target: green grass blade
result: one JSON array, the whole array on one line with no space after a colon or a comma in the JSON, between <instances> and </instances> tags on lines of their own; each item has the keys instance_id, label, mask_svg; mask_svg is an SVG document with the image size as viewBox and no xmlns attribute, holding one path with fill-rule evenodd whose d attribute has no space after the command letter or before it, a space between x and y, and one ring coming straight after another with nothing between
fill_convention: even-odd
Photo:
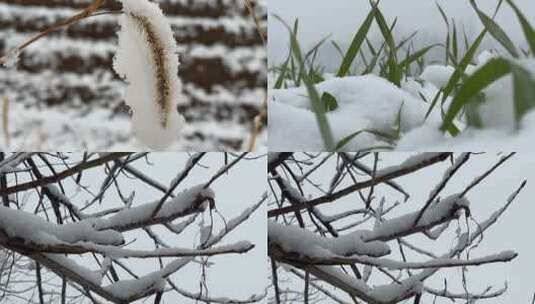
<instances>
[{"instance_id":1,"label":"green grass blade","mask_svg":"<svg viewBox=\"0 0 535 304\"><path fill-rule=\"evenodd\" d=\"M413 53L409 56L408 56L398 65L402 66L409 65L420 58L421 57L425 55L428 51L437 46L439 46L439 44L435 44L428 46L421 49Z\"/></svg>"},{"instance_id":2,"label":"green grass blade","mask_svg":"<svg viewBox=\"0 0 535 304\"><path fill-rule=\"evenodd\" d=\"M321 100L324 105L325 109L325 112L329 112L334 110L338 108L338 104L336 98L331 94L327 92L324 92L321 97Z\"/></svg>"},{"instance_id":3,"label":"green grass blade","mask_svg":"<svg viewBox=\"0 0 535 304\"><path fill-rule=\"evenodd\" d=\"M451 45L450 40L451 39L450 37L449 28L448 31L446 38L445 47L445 65L448 65L450 60L450 43Z\"/></svg>"},{"instance_id":4,"label":"green grass blade","mask_svg":"<svg viewBox=\"0 0 535 304\"><path fill-rule=\"evenodd\" d=\"M456 25L454 21L453 20L453 24L452 41L452 48L453 60L456 64L457 61L458 55L458 49L457 32Z\"/></svg>"},{"instance_id":5,"label":"green grass blade","mask_svg":"<svg viewBox=\"0 0 535 304\"><path fill-rule=\"evenodd\" d=\"M523 67L515 63L511 63L511 69L513 77L514 95L514 109L516 125L517 129L519 128L519 124L521 119L527 112L535 107L535 82L532 78L529 72L524 69Z\"/></svg>"},{"instance_id":6,"label":"green grass blade","mask_svg":"<svg viewBox=\"0 0 535 304\"><path fill-rule=\"evenodd\" d=\"M465 55L457 66L454 72L448 81L448 82L444 88L444 92L442 101L444 102L448 96L452 93L455 87L465 72L466 68L473 58L487 31L483 30L473 43L468 50Z\"/></svg>"},{"instance_id":7,"label":"green grass blade","mask_svg":"<svg viewBox=\"0 0 535 304\"><path fill-rule=\"evenodd\" d=\"M313 82L309 78L306 72L304 60L299 43L296 36L289 26L278 16L274 15L274 17L280 21L288 30L290 34L291 46L293 50L293 54L299 66L299 74L305 85L311 102L313 111L315 115L322 138L324 142L325 149L328 151L334 151L335 146L331 129L325 113L325 109L322 103L318 92L314 86Z\"/></svg>"},{"instance_id":8,"label":"green grass blade","mask_svg":"<svg viewBox=\"0 0 535 304\"><path fill-rule=\"evenodd\" d=\"M304 57L304 61L307 62L311 56L315 56L317 54L318 50L331 35L328 35L322 39L307 52ZM313 64L314 60L312 60L310 64Z\"/></svg>"},{"instance_id":9,"label":"green grass blade","mask_svg":"<svg viewBox=\"0 0 535 304\"><path fill-rule=\"evenodd\" d=\"M443 88L440 88L437 92L428 108L427 113L426 111L425 119L423 120L427 120L427 119L435 106L436 105L441 94L442 92L443 94Z\"/></svg>"},{"instance_id":10,"label":"green grass blade","mask_svg":"<svg viewBox=\"0 0 535 304\"><path fill-rule=\"evenodd\" d=\"M402 72L398 65L397 54L396 55L397 50L394 38L393 37L392 32L397 21L397 19L394 21L391 27L388 26L384 17L379 8L375 9L375 19L384 38L389 49L389 55L387 63L388 70L387 74L388 76L388 80L398 86L399 88L401 84Z\"/></svg>"},{"instance_id":11,"label":"green grass blade","mask_svg":"<svg viewBox=\"0 0 535 304\"><path fill-rule=\"evenodd\" d=\"M377 52L376 52L375 48L374 48L372 43L370 42L368 38L365 39L365 40L372 55L376 55Z\"/></svg>"},{"instance_id":12,"label":"green grass blade","mask_svg":"<svg viewBox=\"0 0 535 304\"><path fill-rule=\"evenodd\" d=\"M415 37L418 33L418 31L414 31L414 32L410 34L407 38L404 39L396 46L396 50L399 50L401 48Z\"/></svg>"},{"instance_id":13,"label":"green grass blade","mask_svg":"<svg viewBox=\"0 0 535 304\"><path fill-rule=\"evenodd\" d=\"M505 32L494 20L489 17L476 6L475 1L471 0L472 4L481 21L490 34L510 53L513 57L518 58L519 54L515 47L513 43Z\"/></svg>"},{"instance_id":14,"label":"green grass blade","mask_svg":"<svg viewBox=\"0 0 535 304\"><path fill-rule=\"evenodd\" d=\"M449 31L449 23L448 18L445 12L440 5L436 2L435 3L448 29Z\"/></svg>"},{"instance_id":15,"label":"green grass blade","mask_svg":"<svg viewBox=\"0 0 535 304\"><path fill-rule=\"evenodd\" d=\"M470 46L469 42L468 41L468 35L467 37L466 32L463 28L463 37L465 50L468 50Z\"/></svg>"},{"instance_id":16,"label":"green grass blade","mask_svg":"<svg viewBox=\"0 0 535 304\"><path fill-rule=\"evenodd\" d=\"M535 55L535 32L533 28L527 20L520 10L511 0L507 0L508 3L512 8L518 17L519 20L524 33L524 35L530 47L531 53L534 57Z\"/></svg>"},{"instance_id":17,"label":"green grass blade","mask_svg":"<svg viewBox=\"0 0 535 304\"><path fill-rule=\"evenodd\" d=\"M342 60L344 56L344 54L340 46L335 41L331 41L331 43L341 58Z\"/></svg>"},{"instance_id":18,"label":"green grass blade","mask_svg":"<svg viewBox=\"0 0 535 304\"><path fill-rule=\"evenodd\" d=\"M374 10L375 19L384 38L387 44L391 51L395 51L397 49L396 46L392 33L394 26L397 21L397 19L396 19L391 27L389 27L384 17L379 8L378 8Z\"/></svg>"},{"instance_id":19,"label":"green grass blade","mask_svg":"<svg viewBox=\"0 0 535 304\"><path fill-rule=\"evenodd\" d=\"M292 53L291 48L288 57L285 61L281 67L281 70L279 75L274 86L274 89L281 89L284 82L285 77L286 79L286 75L288 68L288 64L289 64Z\"/></svg>"},{"instance_id":20,"label":"green grass blade","mask_svg":"<svg viewBox=\"0 0 535 304\"><path fill-rule=\"evenodd\" d=\"M376 6L373 6L370 12L363 23L359 28L352 41L337 72L337 77L342 77L346 76L349 71L351 66L359 51L367 35L372 23L374 15L374 11L376 10Z\"/></svg>"},{"instance_id":21,"label":"green grass blade","mask_svg":"<svg viewBox=\"0 0 535 304\"><path fill-rule=\"evenodd\" d=\"M383 49L384 49L385 45L384 41L382 45L378 51L374 56L369 64L366 68L362 73L361 75L372 73L375 67L376 66Z\"/></svg>"},{"instance_id":22,"label":"green grass blade","mask_svg":"<svg viewBox=\"0 0 535 304\"><path fill-rule=\"evenodd\" d=\"M337 143L336 147L336 151L340 150L344 147L353 139L357 136L364 133L369 133L375 135L375 136L384 138L387 140L395 140L392 135L378 131L370 129L364 129L357 131L345 137Z\"/></svg>"},{"instance_id":23,"label":"green grass blade","mask_svg":"<svg viewBox=\"0 0 535 304\"><path fill-rule=\"evenodd\" d=\"M511 64L507 60L500 58L489 61L472 75L468 77L454 98L445 116L441 128L444 131L448 131L451 135L456 136L459 131L454 125L453 122L455 118L466 104L471 101L473 97L489 85L500 78L511 72Z\"/></svg>"}]
</instances>

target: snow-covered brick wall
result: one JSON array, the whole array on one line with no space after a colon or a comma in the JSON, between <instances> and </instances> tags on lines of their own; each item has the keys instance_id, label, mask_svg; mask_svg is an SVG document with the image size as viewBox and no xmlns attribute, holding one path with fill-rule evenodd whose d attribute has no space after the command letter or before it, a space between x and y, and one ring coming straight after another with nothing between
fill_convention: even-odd
<instances>
[{"instance_id":1,"label":"snow-covered brick wall","mask_svg":"<svg viewBox=\"0 0 535 304\"><path fill-rule=\"evenodd\" d=\"M0 90L9 97L11 116L23 113L17 121L11 120L11 133L21 130L30 130L41 134L31 141L41 141L40 149L50 149L45 139L64 137L69 133L84 132L84 125L92 131L55 143L56 149L70 141L72 146L85 146L89 149L98 150L122 149L113 143L120 142L131 147L129 128L125 122L128 110L123 101L122 92L126 85L113 70L112 61L118 42L119 16L115 14L105 14L88 18L65 29L51 34L28 47L21 54L16 68L0 67ZM177 106L189 124L183 131L184 140L180 148L213 149L239 149L249 136L253 119L258 113L265 96L266 80L266 52L253 20L240 0L213 1L157 0L171 27L179 48L180 58L179 76L183 83L184 98ZM21 43L30 36L57 22L73 15L90 4L91 0L0 0L0 54L4 54L12 47ZM102 11L121 10L120 1L105 0ZM266 19L266 6L256 8L260 18ZM54 117L54 125L43 117ZM97 138L108 138L96 143ZM51 106L54 113L47 113ZM84 123L75 123L82 118Z\"/></svg>"}]
</instances>

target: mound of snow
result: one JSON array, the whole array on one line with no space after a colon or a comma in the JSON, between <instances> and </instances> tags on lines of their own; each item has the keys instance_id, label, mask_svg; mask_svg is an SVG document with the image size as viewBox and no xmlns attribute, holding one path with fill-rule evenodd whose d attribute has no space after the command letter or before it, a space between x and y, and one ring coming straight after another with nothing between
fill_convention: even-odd
<instances>
[{"instance_id":1,"label":"mound of snow","mask_svg":"<svg viewBox=\"0 0 535 304\"><path fill-rule=\"evenodd\" d=\"M398 115L400 115L400 131L405 132L419 126L423 123L428 106L423 100L401 89L384 79L373 75L366 75L340 78L333 78L315 85L320 95L327 92L335 97L338 103L337 109L326 114L332 129L335 141L339 141L352 133L365 129L391 133L397 127ZM269 98L269 147L274 151L323 149L323 144L305 87L288 89L271 90ZM368 133L362 133L354 138L344 149L349 150L357 150L374 146L384 146L385 142ZM435 120L440 117L433 115Z\"/></svg>"},{"instance_id":2,"label":"mound of snow","mask_svg":"<svg viewBox=\"0 0 535 304\"><path fill-rule=\"evenodd\" d=\"M443 87L447 84L449 79L455 70L452 66L435 65L427 65L419 78L432 84L436 87L439 88Z\"/></svg>"},{"instance_id":3,"label":"mound of snow","mask_svg":"<svg viewBox=\"0 0 535 304\"><path fill-rule=\"evenodd\" d=\"M326 114L336 143L360 130L371 130L391 134L398 128L398 116L400 117L399 139L394 141L364 132L353 138L342 150L355 151L371 149L392 148L405 151L450 151L501 150L505 147L519 150L532 149L533 134L535 134L535 110L526 114L520 122L520 130L515 130L516 124L514 112L512 76L508 75L495 82L483 90L484 102L476 107L484 128L478 129L466 125L465 121L457 120L455 124L463 130L459 136L453 138L439 130L442 123L442 113L447 110L451 101L450 96L440 108L441 95L437 104L426 120L425 115L431 102L441 87L445 86L455 69L449 66L431 65L426 67L418 79L407 78L402 81L400 89L383 78L372 75L346 77L342 78L329 77L315 86L321 96L325 91L335 97L339 108ZM269 94L269 146L273 151L304 150L324 150L324 146L306 89L302 87L285 89L271 90ZM477 65L469 65L466 72L470 75L487 62L498 55L484 50L477 58ZM535 59L522 59L517 62L535 77Z\"/></svg>"}]
</instances>

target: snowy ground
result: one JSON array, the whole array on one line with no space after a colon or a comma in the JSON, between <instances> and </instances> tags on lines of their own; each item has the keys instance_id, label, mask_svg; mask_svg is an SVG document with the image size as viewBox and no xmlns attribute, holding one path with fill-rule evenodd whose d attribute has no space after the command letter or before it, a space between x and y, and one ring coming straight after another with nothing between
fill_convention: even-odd
<instances>
[{"instance_id":1,"label":"snowy ground","mask_svg":"<svg viewBox=\"0 0 535 304\"><path fill-rule=\"evenodd\" d=\"M0 138L0 147L13 151L78 151L82 150L93 151L146 151L147 147L140 143L133 133L131 127L131 119L124 115L115 115L108 109L74 109L60 106L51 108L36 108L10 102L8 108L7 137L3 126ZM204 151L227 150L225 146L217 147L217 135L249 138L250 133L235 124L207 123L198 123L194 126L186 126L184 130L185 136L192 136L188 139L183 137L166 149L172 151ZM260 134L258 143L260 150L265 149L267 138L267 131ZM199 132L215 135L211 140L202 140L194 135Z\"/></svg>"},{"instance_id":2,"label":"snowy ground","mask_svg":"<svg viewBox=\"0 0 535 304\"><path fill-rule=\"evenodd\" d=\"M326 114L332 130L335 142L339 142L346 137L361 130L370 130L393 135L394 138L386 138L370 133L362 133L354 137L342 150L355 151L374 149L383 149L407 151L481 151L528 150L533 148L532 138L535 133L535 112L531 111L525 115L521 121L519 130L515 130L515 121L513 111L513 88L510 76L505 77L484 90L488 102L478 109L484 128L478 129L469 126L458 136L454 138L439 130L442 123L442 112L448 109L451 99L447 99L441 110L438 106L425 118L428 108L438 90L446 84L453 71L452 67L437 65L431 65L426 67L419 77L405 79L399 88L382 78L373 75L355 76L336 78L331 75L326 75L327 80L316 85L319 94L326 92L335 97L338 103L338 108ZM272 89L269 93L269 146L272 151L321 151L325 147L305 87L298 88ZM497 55L484 51L478 57L478 66L468 66L467 73L472 73L489 60ZM522 61L524 68L531 71L535 80L534 60ZM273 86L273 77L269 83ZM465 124L461 121L457 121L461 125Z\"/></svg>"}]
</instances>

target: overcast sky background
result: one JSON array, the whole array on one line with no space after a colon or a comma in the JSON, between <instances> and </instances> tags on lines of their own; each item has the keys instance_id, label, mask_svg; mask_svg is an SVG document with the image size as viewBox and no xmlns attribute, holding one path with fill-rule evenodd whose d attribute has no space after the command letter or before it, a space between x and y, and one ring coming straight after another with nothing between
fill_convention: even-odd
<instances>
[{"instance_id":1,"label":"overcast sky background","mask_svg":"<svg viewBox=\"0 0 535 304\"><path fill-rule=\"evenodd\" d=\"M471 201L471 211L474 218L479 222L486 220L490 215L503 206L511 193L527 178L528 183L517 199L495 225L488 229L481 244L470 253L473 258L509 250L516 251L519 255L513 262L492 264L479 267L470 267L468 273L468 290L472 292L481 292L491 285L495 290L503 287L506 282L509 288L506 294L496 299L479 301L483 303L497 304L506 303L530 303L535 291L531 270L534 266L535 247L531 235L535 228L533 198L535 194L535 157L524 154L517 154L503 165L493 174L468 194L467 198ZM412 197L394 212L388 214L385 218L399 216L419 209L450 164L448 160L409 175L395 179ZM495 153L488 153L483 155L473 155L470 159L454 177L441 194L441 198L460 192L475 178L490 168L502 156ZM458 222L453 222L446 233L437 241L430 241L421 236L409 237L409 242L440 255L447 252L456 241L455 230ZM443 288L443 279L447 277L449 291L463 293L460 268L437 273L429 280L425 284L438 289ZM351 194L331 204L323 204L320 208L326 215L362 207L358 194ZM312 180L322 186L328 185L333 174L334 157L322 169L311 176ZM387 206L397 201L403 201L403 196L386 186L379 186L374 190L378 201L384 195ZM381 161L379 168L398 164L412 154L408 153L380 153ZM422 261L426 260L410 251L406 250L409 261ZM393 254L388 257L401 260L395 243L391 243ZM371 285L390 283L383 279L384 275L379 274ZM314 188L308 185L305 192L315 197L321 194ZM422 300L426 303L431 303L433 299L428 296ZM361 226L352 230L369 229L372 227ZM360 220L361 216L353 216L351 222ZM443 298L436 303L452 303ZM371 155L365 163L371 166ZM297 290L303 290L300 283ZM464 225L464 217L460 223Z\"/></svg>"},{"instance_id":2,"label":"overcast sky background","mask_svg":"<svg viewBox=\"0 0 535 304\"><path fill-rule=\"evenodd\" d=\"M269 66L283 61L288 54L288 33L279 21L271 16L275 14L283 18L287 23L292 24L295 18L299 18L299 37L304 49L308 49L327 35L331 35L331 39L339 43L345 49L370 10L369 0L270 0L268 24L269 31L268 54ZM381 0L380 8L390 24L397 16L396 33L395 37L399 42L402 37L417 30L416 39L426 45L445 41L446 27L433 0ZM468 0L437 0L449 17L455 19L459 29L464 28L472 38L479 32L482 26L470 5ZM524 45L520 26L509 6L504 3L496 20L512 38L516 42ZM535 0L516 0L515 2L522 10L531 23L535 25ZM320 54L320 61L328 67L333 65L333 58L338 65L340 60L328 42ZM478 4L488 15L492 14L498 0L479 0ZM483 47L495 47L495 43L491 38L484 42ZM369 37L372 38L378 32L375 27Z\"/></svg>"},{"instance_id":3,"label":"overcast sky background","mask_svg":"<svg viewBox=\"0 0 535 304\"><path fill-rule=\"evenodd\" d=\"M266 225L265 208L263 205L253 216L226 237L216 246L247 240L257 246L246 254L239 255L216 256L208 260L214 264L208 270L208 281L209 295L213 297L225 297L245 299L254 294L262 294L267 284L266 249ZM258 159L240 161L228 174L221 177L211 187L215 192L215 202L218 210L224 217L228 221L239 215L247 208L258 202L266 188L265 171L267 158L259 154L250 154ZM181 171L189 158L189 153L149 153L150 166L142 158L133 164L144 173L166 185ZM223 166L223 153L209 153L199 162L206 168L196 167L176 190L181 191L205 182ZM136 180L121 175L117 179L124 196L128 196L134 189L135 193L134 206L161 199L162 193ZM151 226L169 245L184 248L194 248L199 242L198 225L200 217L178 237L159 225ZM172 276L179 287L194 293L199 292L200 266L195 263L190 263ZM138 229L131 232L123 234L127 243L136 240L128 248L149 250L154 248L153 242L142 230ZM90 191L97 192L105 176L101 166L84 172L82 182ZM158 270L157 259L129 259L124 261L139 275ZM69 177L63 183L72 202L80 207L93 197L83 191L76 191L72 181ZM86 211L90 213L124 205L115 190L111 189L104 197L101 205L97 205ZM195 303L195 301L186 299L173 291L165 294L163 303ZM37 195L33 191L25 198L28 203L26 210L34 210ZM214 234L224 228L222 219L214 213L215 228ZM91 269L98 269L93 259L77 259ZM210 222L209 213L204 213L205 224ZM175 259L166 257L164 264ZM76 160L80 155L75 154L71 160ZM187 218L182 218L173 222L178 223ZM104 279L105 285L110 282ZM43 173L48 172L43 168Z\"/></svg>"}]
</instances>

